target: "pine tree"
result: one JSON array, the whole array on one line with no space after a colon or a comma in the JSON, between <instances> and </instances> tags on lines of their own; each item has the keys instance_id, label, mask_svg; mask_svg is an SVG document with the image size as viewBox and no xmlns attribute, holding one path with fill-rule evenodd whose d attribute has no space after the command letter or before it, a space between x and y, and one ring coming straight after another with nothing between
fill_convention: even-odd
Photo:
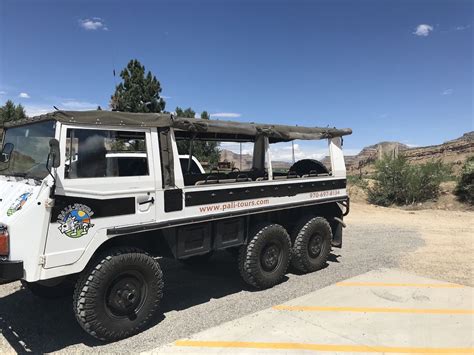
<instances>
[{"instance_id":1,"label":"pine tree","mask_svg":"<svg viewBox=\"0 0 474 355\"><path fill-rule=\"evenodd\" d=\"M15 109L15 119L18 120L25 119L27 117L23 106L20 104L19 103Z\"/></svg>"},{"instance_id":2,"label":"pine tree","mask_svg":"<svg viewBox=\"0 0 474 355\"><path fill-rule=\"evenodd\" d=\"M193 143L193 150L192 155L196 157L200 162L207 162L212 165L216 165L218 163L220 155L220 150L218 149L219 143L211 141L201 141L195 140ZM176 116L186 118L195 118L195 111L190 108L184 110L177 106L176 110ZM178 141L177 143L179 154L183 154L188 155L190 147L190 140L182 141ZM201 114L201 119L205 119L210 120L210 115L204 110Z\"/></svg>"},{"instance_id":3,"label":"pine tree","mask_svg":"<svg viewBox=\"0 0 474 355\"><path fill-rule=\"evenodd\" d=\"M14 101L8 100L2 108L1 113L1 121L4 122L13 121L17 119L17 112L16 110L17 108L13 102Z\"/></svg>"},{"instance_id":4,"label":"pine tree","mask_svg":"<svg viewBox=\"0 0 474 355\"><path fill-rule=\"evenodd\" d=\"M122 71L120 75L123 81L115 87L115 92L111 97L110 105L113 111L138 112L162 112L165 107L165 101L159 96L162 90L160 83L154 75L149 71L145 75L145 67L136 59L130 61Z\"/></svg>"},{"instance_id":5,"label":"pine tree","mask_svg":"<svg viewBox=\"0 0 474 355\"><path fill-rule=\"evenodd\" d=\"M24 107L21 104L15 105L13 101L9 100L3 105L5 106L0 107L0 121L1 123L23 119L27 117L25 111Z\"/></svg>"}]
</instances>

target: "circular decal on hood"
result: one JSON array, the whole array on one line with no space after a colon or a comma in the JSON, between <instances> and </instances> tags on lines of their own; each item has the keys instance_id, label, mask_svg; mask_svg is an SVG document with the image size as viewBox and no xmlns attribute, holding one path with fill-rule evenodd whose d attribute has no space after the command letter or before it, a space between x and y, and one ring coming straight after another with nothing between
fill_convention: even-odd
<instances>
[{"instance_id":1,"label":"circular decal on hood","mask_svg":"<svg viewBox=\"0 0 474 355\"><path fill-rule=\"evenodd\" d=\"M59 229L61 233L71 238L78 238L88 234L89 230L94 226L91 222L91 218L94 213L88 206L81 204L75 204L66 208L60 213L58 217Z\"/></svg>"},{"instance_id":2,"label":"circular decal on hood","mask_svg":"<svg viewBox=\"0 0 474 355\"><path fill-rule=\"evenodd\" d=\"M22 209L22 208L26 203L28 199L32 194L32 192L26 192L17 198L7 211L7 216L11 216L18 211Z\"/></svg>"}]
</instances>

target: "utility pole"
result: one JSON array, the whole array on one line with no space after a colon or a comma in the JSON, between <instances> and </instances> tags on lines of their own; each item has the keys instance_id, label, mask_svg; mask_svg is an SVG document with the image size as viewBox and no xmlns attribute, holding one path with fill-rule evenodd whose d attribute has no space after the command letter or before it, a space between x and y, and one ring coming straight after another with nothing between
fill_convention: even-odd
<instances>
[{"instance_id":1,"label":"utility pole","mask_svg":"<svg viewBox=\"0 0 474 355\"><path fill-rule=\"evenodd\" d=\"M242 142L240 142L240 153L239 160L240 166L239 170L241 171L242 169Z\"/></svg>"},{"instance_id":2,"label":"utility pole","mask_svg":"<svg viewBox=\"0 0 474 355\"><path fill-rule=\"evenodd\" d=\"M295 162L295 156L294 145L294 141L291 141L292 147L292 161L294 165Z\"/></svg>"}]
</instances>

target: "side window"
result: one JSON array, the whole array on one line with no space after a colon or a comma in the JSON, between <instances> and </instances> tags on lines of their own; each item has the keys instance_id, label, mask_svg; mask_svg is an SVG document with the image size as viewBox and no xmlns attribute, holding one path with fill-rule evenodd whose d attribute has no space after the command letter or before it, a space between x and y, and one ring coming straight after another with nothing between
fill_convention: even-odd
<instances>
[{"instance_id":1,"label":"side window","mask_svg":"<svg viewBox=\"0 0 474 355\"><path fill-rule=\"evenodd\" d=\"M65 179L108 177L139 176L149 175L148 159L146 149L145 132L139 132L112 131L100 130L77 129L68 129L67 133L66 152L65 175Z\"/></svg>"},{"instance_id":2,"label":"side window","mask_svg":"<svg viewBox=\"0 0 474 355\"><path fill-rule=\"evenodd\" d=\"M188 173L188 170L189 158L180 158L180 162L183 175ZM192 174L201 174L201 171L198 166L194 160L191 160L191 165L189 173Z\"/></svg>"}]
</instances>

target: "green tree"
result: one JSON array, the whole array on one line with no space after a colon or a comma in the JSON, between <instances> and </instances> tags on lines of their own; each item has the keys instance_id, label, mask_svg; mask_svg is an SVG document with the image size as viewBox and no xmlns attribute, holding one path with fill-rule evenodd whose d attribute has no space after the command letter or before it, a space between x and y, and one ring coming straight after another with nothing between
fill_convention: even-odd
<instances>
[{"instance_id":1,"label":"green tree","mask_svg":"<svg viewBox=\"0 0 474 355\"><path fill-rule=\"evenodd\" d=\"M24 108L21 104L20 105L19 103L15 109L15 114L16 118L14 119L18 120L26 118L26 114Z\"/></svg>"},{"instance_id":2,"label":"green tree","mask_svg":"<svg viewBox=\"0 0 474 355\"><path fill-rule=\"evenodd\" d=\"M410 164L406 157L401 155L397 157L386 156L375 163L374 184L368 188L368 201L376 205L389 206L393 204L400 205L407 205L434 199L438 197L440 183L448 177L451 171L450 167L444 164L440 161L433 161L422 164Z\"/></svg>"},{"instance_id":3,"label":"green tree","mask_svg":"<svg viewBox=\"0 0 474 355\"><path fill-rule=\"evenodd\" d=\"M176 111L176 116L186 118L195 118L195 111L190 108L190 107L184 110L182 108L178 107L176 107L175 113Z\"/></svg>"},{"instance_id":4,"label":"green tree","mask_svg":"<svg viewBox=\"0 0 474 355\"><path fill-rule=\"evenodd\" d=\"M120 75L123 81L115 87L115 92L111 97L110 105L113 111L138 112L154 112L158 113L163 111L165 107L165 101L159 96L162 90L160 83L154 75L149 71L145 75L145 67L137 60L135 59L130 61L122 71Z\"/></svg>"},{"instance_id":5,"label":"green tree","mask_svg":"<svg viewBox=\"0 0 474 355\"><path fill-rule=\"evenodd\" d=\"M456 186L455 193L458 197L460 201L470 203L468 204L474 205L474 156L470 156L466 161L463 167L461 172L461 176Z\"/></svg>"},{"instance_id":6,"label":"green tree","mask_svg":"<svg viewBox=\"0 0 474 355\"><path fill-rule=\"evenodd\" d=\"M212 165L217 165L220 157L219 143L212 141L202 141L194 140L193 143L193 150L192 154L201 162L207 162ZM177 117L190 118L195 118L195 112L192 108L188 108L184 110L179 107L175 109ZM190 147L191 141L186 139L186 141L182 140L177 142L179 154L189 154ZM203 111L200 115L201 119L205 119L209 120L210 116L207 111Z\"/></svg>"},{"instance_id":7,"label":"green tree","mask_svg":"<svg viewBox=\"0 0 474 355\"><path fill-rule=\"evenodd\" d=\"M3 122L13 121L21 119L26 118L26 114L23 106L20 103L18 106L13 103L13 101L9 100L3 105L5 106L0 107L0 120L3 124Z\"/></svg>"}]
</instances>

